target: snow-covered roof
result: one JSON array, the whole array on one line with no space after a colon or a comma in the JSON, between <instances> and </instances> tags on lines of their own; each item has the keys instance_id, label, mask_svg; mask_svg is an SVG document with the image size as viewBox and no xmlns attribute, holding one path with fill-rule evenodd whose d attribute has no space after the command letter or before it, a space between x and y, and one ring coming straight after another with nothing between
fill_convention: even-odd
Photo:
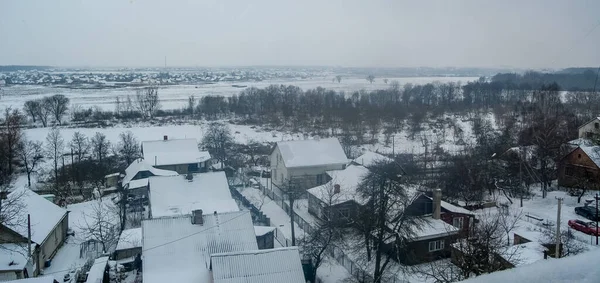
<instances>
[{"instance_id":1,"label":"snow-covered roof","mask_svg":"<svg viewBox=\"0 0 600 283\"><path fill-rule=\"evenodd\" d=\"M360 204L365 204L368 200L357 193L357 189L361 182L364 176L368 174L369 170L363 166L357 165L351 165L342 170L337 170L325 171L332 179L327 183L307 190L307 192L329 205L333 205L345 202L351 200L353 200ZM340 193L334 194L334 187L336 184L340 185Z\"/></svg>"},{"instance_id":2,"label":"snow-covered roof","mask_svg":"<svg viewBox=\"0 0 600 283\"><path fill-rule=\"evenodd\" d=\"M370 167L378 162L389 162L393 161L393 159L371 151L365 151L362 155L358 157L353 160L354 163L362 165L366 167Z\"/></svg>"},{"instance_id":3,"label":"snow-covered roof","mask_svg":"<svg viewBox=\"0 0 600 283\"><path fill-rule=\"evenodd\" d=\"M586 122L577 128L579 129L593 122L596 122L600 120L600 117L596 117Z\"/></svg>"},{"instance_id":4,"label":"snow-covered roof","mask_svg":"<svg viewBox=\"0 0 600 283\"><path fill-rule=\"evenodd\" d=\"M568 142L567 143L567 144L575 146L593 146L594 144L595 143L591 140L586 138L577 138L579 139L572 140Z\"/></svg>"},{"instance_id":5,"label":"snow-covered roof","mask_svg":"<svg viewBox=\"0 0 600 283\"><path fill-rule=\"evenodd\" d=\"M43 276L39 277L33 277L15 280L9 281L5 281L2 283L54 283L55 281L54 277L52 276Z\"/></svg>"},{"instance_id":6,"label":"snow-covered roof","mask_svg":"<svg viewBox=\"0 0 600 283\"><path fill-rule=\"evenodd\" d=\"M147 187L149 182L149 178L142 178L144 179L131 180L128 185L127 188L127 189L131 190L144 187Z\"/></svg>"},{"instance_id":7,"label":"snow-covered roof","mask_svg":"<svg viewBox=\"0 0 600 283\"><path fill-rule=\"evenodd\" d=\"M549 251L544 246L537 242L530 242L522 244L509 246L505 254L512 255L508 260L516 266L520 266L530 264L544 259L544 251Z\"/></svg>"},{"instance_id":8,"label":"snow-covered roof","mask_svg":"<svg viewBox=\"0 0 600 283\"><path fill-rule=\"evenodd\" d=\"M132 180L139 172L146 171L150 172L153 176L175 176L179 174L174 171L159 169L155 168L142 158L139 158L131 163L125 170L125 176L122 182L123 185L129 184Z\"/></svg>"},{"instance_id":9,"label":"snow-covered roof","mask_svg":"<svg viewBox=\"0 0 600 283\"><path fill-rule=\"evenodd\" d=\"M17 218L25 222L17 221L5 224L6 226L17 233L26 238L28 237L27 225L22 225L27 223L27 216L29 213L31 220L31 237L32 241L41 245L53 230L63 219L66 215L67 211L34 192L25 188L21 188L15 190L8 195L8 198L15 198L22 207L18 213Z\"/></svg>"},{"instance_id":10,"label":"snow-covered roof","mask_svg":"<svg viewBox=\"0 0 600 283\"><path fill-rule=\"evenodd\" d=\"M455 213L457 213L469 215L476 215L473 212L461 207L456 206L447 202L442 200L441 203L441 207L446 210ZM433 201L432 197L425 195L425 196Z\"/></svg>"},{"instance_id":11,"label":"snow-covered roof","mask_svg":"<svg viewBox=\"0 0 600 283\"><path fill-rule=\"evenodd\" d=\"M103 279L104 273L109 257L101 257L96 259L95 259L93 264L90 269L87 276L86 283L99 283L103 282Z\"/></svg>"},{"instance_id":12,"label":"snow-covered roof","mask_svg":"<svg viewBox=\"0 0 600 283\"><path fill-rule=\"evenodd\" d=\"M118 244L117 245L116 250L122 250L134 248L138 248L142 246L142 229L140 226L139 228L135 228L123 230L119 238Z\"/></svg>"},{"instance_id":13,"label":"snow-covered roof","mask_svg":"<svg viewBox=\"0 0 600 283\"><path fill-rule=\"evenodd\" d=\"M239 211L239 207L231 195L225 173L223 172L211 172L207 173L192 174L193 178L190 182L185 176L149 177L149 192L151 214L153 218L160 217L190 214L193 210L200 209L207 213Z\"/></svg>"},{"instance_id":14,"label":"snow-covered roof","mask_svg":"<svg viewBox=\"0 0 600 283\"><path fill-rule=\"evenodd\" d=\"M420 241L424 240L437 238L457 234L459 231L459 229L439 219L435 219L431 217L426 217L422 226L418 227L414 230L415 236L409 240L412 241Z\"/></svg>"},{"instance_id":15,"label":"snow-covered roof","mask_svg":"<svg viewBox=\"0 0 600 283\"><path fill-rule=\"evenodd\" d=\"M275 227L269 226L254 226L255 235L258 236L262 236L267 234L275 230Z\"/></svg>"},{"instance_id":16,"label":"snow-covered roof","mask_svg":"<svg viewBox=\"0 0 600 283\"><path fill-rule=\"evenodd\" d=\"M299 252L297 247L281 248L238 252L213 254L211 257L211 266L214 283L278 283L282 282L297 283L302 283L306 282L304 276Z\"/></svg>"},{"instance_id":17,"label":"snow-covered roof","mask_svg":"<svg viewBox=\"0 0 600 283\"><path fill-rule=\"evenodd\" d=\"M336 138L329 138L325 139L301 140L276 142L284 163L287 168L300 167L304 167L339 164L346 164L348 160L338 139Z\"/></svg>"},{"instance_id":18,"label":"snow-covered roof","mask_svg":"<svg viewBox=\"0 0 600 283\"><path fill-rule=\"evenodd\" d=\"M593 161L596 166L600 167L600 146L580 146L579 148Z\"/></svg>"},{"instance_id":19,"label":"snow-covered roof","mask_svg":"<svg viewBox=\"0 0 600 283\"><path fill-rule=\"evenodd\" d=\"M177 282L183 283L211 282L210 270L210 255L216 253L246 251L258 249L251 217L249 211L239 212L220 213L216 214L211 213L203 215L203 225L191 224L191 216L170 217L146 220L142 222L143 238L143 283L149 283Z\"/></svg>"},{"instance_id":20,"label":"snow-covered roof","mask_svg":"<svg viewBox=\"0 0 600 283\"><path fill-rule=\"evenodd\" d=\"M597 267L600 256L600 250L596 249L595 250L572 256L556 259L551 259L538 262L528 265L483 275L463 281L463 283L494 283L517 282L541 282L564 283L578 282L579 283L594 283L599 281L600 275L600 268Z\"/></svg>"},{"instance_id":21,"label":"snow-covered roof","mask_svg":"<svg viewBox=\"0 0 600 283\"><path fill-rule=\"evenodd\" d=\"M29 257L27 255L27 244L17 244L7 243L5 244L0 244L0 272L5 271L22 271L26 266L28 262ZM32 244L32 252L34 248Z\"/></svg>"},{"instance_id":22,"label":"snow-covered roof","mask_svg":"<svg viewBox=\"0 0 600 283\"><path fill-rule=\"evenodd\" d=\"M165 165L186 164L199 163L207 161L211 159L211 157L208 151L200 151L198 148L198 143L196 139L171 139L167 140L145 141L142 144L143 158L155 166Z\"/></svg>"}]
</instances>

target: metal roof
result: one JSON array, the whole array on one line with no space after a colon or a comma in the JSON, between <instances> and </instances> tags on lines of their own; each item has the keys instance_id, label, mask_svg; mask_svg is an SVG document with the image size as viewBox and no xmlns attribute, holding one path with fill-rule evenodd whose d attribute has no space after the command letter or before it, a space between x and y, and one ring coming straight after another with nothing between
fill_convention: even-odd
<instances>
[{"instance_id":1,"label":"metal roof","mask_svg":"<svg viewBox=\"0 0 600 283\"><path fill-rule=\"evenodd\" d=\"M299 252L297 247L282 248L228 253L214 254L211 257L211 265L214 283L278 283L282 282L293 283L302 283L306 282L304 276L300 258Z\"/></svg>"},{"instance_id":2,"label":"metal roof","mask_svg":"<svg viewBox=\"0 0 600 283\"><path fill-rule=\"evenodd\" d=\"M235 252L258 249L252 219L248 211L215 214L211 213L203 216L203 225L192 224L190 216L151 219L142 222L143 269L143 283L176 282L209 282L210 278L209 266L211 253Z\"/></svg>"}]
</instances>

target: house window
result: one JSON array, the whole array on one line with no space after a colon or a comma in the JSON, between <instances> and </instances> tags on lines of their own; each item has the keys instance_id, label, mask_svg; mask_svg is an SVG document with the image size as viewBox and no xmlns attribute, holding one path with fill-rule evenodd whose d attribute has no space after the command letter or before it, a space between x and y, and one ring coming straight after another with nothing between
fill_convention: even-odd
<instances>
[{"instance_id":1,"label":"house window","mask_svg":"<svg viewBox=\"0 0 600 283\"><path fill-rule=\"evenodd\" d=\"M571 167L565 167L565 172L564 170L565 176L573 176L574 172L573 173L573 168Z\"/></svg>"},{"instance_id":2,"label":"house window","mask_svg":"<svg viewBox=\"0 0 600 283\"><path fill-rule=\"evenodd\" d=\"M594 125L595 129L600 129L600 123L597 123L597 121Z\"/></svg>"},{"instance_id":3,"label":"house window","mask_svg":"<svg viewBox=\"0 0 600 283\"><path fill-rule=\"evenodd\" d=\"M581 158L581 154L578 154L578 158L580 159Z\"/></svg>"},{"instance_id":4,"label":"house window","mask_svg":"<svg viewBox=\"0 0 600 283\"><path fill-rule=\"evenodd\" d=\"M441 250L445 249L444 248L445 244L444 240L435 240L437 241L433 241L429 242L429 252L433 252Z\"/></svg>"},{"instance_id":5,"label":"house window","mask_svg":"<svg viewBox=\"0 0 600 283\"><path fill-rule=\"evenodd\" d=\"M463 227L464 218L462 217L456 217L454 218L453 219L453 226L458 228L460 229L464 228Z\"/></svg>"}]
</instances>

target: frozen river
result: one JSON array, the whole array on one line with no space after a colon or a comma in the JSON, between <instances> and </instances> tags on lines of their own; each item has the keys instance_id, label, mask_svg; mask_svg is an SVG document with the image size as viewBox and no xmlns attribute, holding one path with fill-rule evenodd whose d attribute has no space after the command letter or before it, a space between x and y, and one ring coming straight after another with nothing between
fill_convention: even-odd
<instances>
[{"instance_id":1,"label":"frozen river","mask_svg":"<svg viewBox=\"0 0 600 283\"><path fill-rule=\"evenodd\" d=\"M389 88L389 84L385 84L382 78L376 78L372 85L365 78L345 78L339 83L332 81L333 77L322 77L318 78L292 80L288 79L283 80L268 80L257 82L220 82L212 84L188 85L177 85L161 86L159 90L159 97L161 101L162 109L175 109L185 107L189 96L193 95L197 98L208 95L214 95L231 96L239 93L243 89L232 85L263 88L273 84L295 85L305 90L321 87L338 91L350 92L360 90L372 90ZM116 97L123 98L128 95L135 96L136 88L129 87L114 89L75 89L47 86L39 86L35 85L27 86L4 86L0 92L0 110L10 106L12 107L21 108L25 101L56 94L63 94L69 98L72 106L78 105L84 108L96 106L106 110L114 110ZM402 85L409 83L416 84L424 84L434 82L460 82L464 83L479 79L475 77L403 77L401 78L388 78L389 82L396 80Z\"/></svg>"}]
</instances>

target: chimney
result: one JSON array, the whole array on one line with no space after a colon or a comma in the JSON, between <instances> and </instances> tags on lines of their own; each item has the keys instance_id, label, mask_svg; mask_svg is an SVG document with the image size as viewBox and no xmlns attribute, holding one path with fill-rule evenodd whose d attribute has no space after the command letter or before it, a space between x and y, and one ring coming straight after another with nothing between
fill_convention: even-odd
<instances>
[{"instance_id":1,"label":"chimney","mask_svg":"<svg viewBox=\"0 0 600 283\"><path fill-rule=\"evenodd\" d=\"M334 187L334 192L332 193L336 194L340 193L340 186L339 184L335 184Z\"/></svg>"},{"instance_id":2,"label":"chimney","mask_svg":"<svg viewBox=\"0 0 600 283\"><path fill-rule=\"evenodd\" d=\"M167 141L168 139L168 135L164 135L163 138L164 141Z\"/></svg>"},{"instance_id":3,"label":"chimney","mask_svg":"<svg viewBox=\"0 0 600 283\"><path fill-rule=\"evenodd\" d=\"M191 218L192 224L197 225L203 225L203 215L202 217L203 212L202 209L192 210L192 214Z\"/></svg>"},{"instance_id":4,"label":"chimney","mask_svg":"<svg viewBox=\"0 0 600 283\"><path fill-rule=\"evenodd\" d=\"M442 196L441 189L435 189L433 193L433 218L436 219L440 219L441 213L441 198Z\"/></svg>"}]
</instances>

